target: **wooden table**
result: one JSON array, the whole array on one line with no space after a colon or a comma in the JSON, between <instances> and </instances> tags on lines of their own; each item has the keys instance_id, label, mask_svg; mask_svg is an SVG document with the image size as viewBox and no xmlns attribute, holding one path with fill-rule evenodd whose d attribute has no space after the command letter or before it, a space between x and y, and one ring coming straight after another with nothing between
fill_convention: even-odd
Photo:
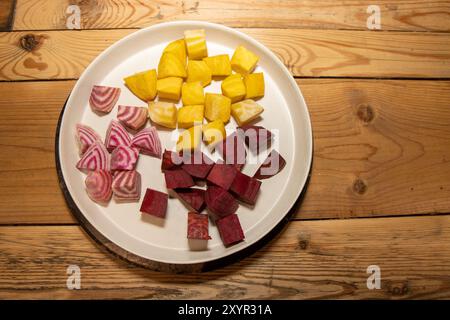
<instances>
[{"instance_id":1,"label":"wooden table","mask_svg":"<svg viewBox=\"0 0 450 320\"><path fill-rule=\"evenodd\" d=\"M218 1L148 1L2 0L0 6L0 65L0 298L135 298L272 299L351 298L450 298L450 126L450 1L367 1L363 0L257 1L228 0ZM301 88L309 107L314 132L314 156L311 180L303 201L285 229L265 247L240 261L208 273L180 275L151 271L115 258L85 234L68 210L58 185L54 160L55 129L59 113L75 81L91 60L112 43L142 27L178 19L206 20L235 27L257 39L274 51L290 70ZM81 30L66 30L67 6L77 4L81 12ZM81 290L68 290L66 285L68 265L78 265L81 269ZM368 5L377 4L381 11L381 31L367 30ZM381 289L368 290L366 282L368 265L378 265L381 270Z\"/></svg>"}]
</instances>

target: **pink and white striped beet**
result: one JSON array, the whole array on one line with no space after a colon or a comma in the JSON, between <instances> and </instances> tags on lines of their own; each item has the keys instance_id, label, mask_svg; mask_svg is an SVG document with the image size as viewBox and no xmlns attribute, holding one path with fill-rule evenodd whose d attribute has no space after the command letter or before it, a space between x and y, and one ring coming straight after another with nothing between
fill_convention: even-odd
<instances>
[{"instance_id":1,"label":"pink and white striped beet","mask_svg":"<svg viewBox=\"0 0 450 320\"><path fill-rule=\"evenodd\" d=\"M110 155L105 147L101 141L97 141L92 144L77 163L76 167L81 170L86 170L90 171L103 170L110 171Z\"/></svg>"},{"instance_id":2,"label":"pink and white striped beet","mask_svg":"<svg viewBox=\"0 0 450 320\"><path fill-rule=\"evenodd\" d=\"M86 125L81 124L77 124L76 127L76 137L79 148L80 155L83 155L92 144L96 141L101 141L101 138L97 132L96 132L90 127Z\"/></svg>"},{"instance_id":3,"label":"pink and white striped beet","mask_svg":"<svg viewBox=\"0 0 450 320\"><path fill-rule=\"evenodd\" d=\"M129 134L125 128L117 121L116 120L112 120L107 130L105 141L105 145L108 151L111 152L117 147L121 145L126 146L130 146L131 143L131 139Z\"/></svg>"},{"instance_id":4,"label":"pink and white striped beet","mask_svg":"<svg viewBox=\"0 0 450 320\"><path fill-rule=\"evenodd\" d=\"M139 201L141 192L141 176L138 171L133 170L131 171L119 171L115 173L113 180L112 187L114 198L117 202L135 202Z\"/></svg>"},{"instance_id":5,"label":"pink and white striped beet","mask_svg":"<svg viewBox=\"0 0 450 320\"><path fill-rule=\"evenodd\" d=\"M109 171L103 170L96 171L90 171L87 176L85 180L86 191L88 195L92 200L101 204L106 204L110 200L112 193L112 177Z\"/></svg>"},{"instance_id":6,"label":"pink and white striped beet","mask_svg":"<svg viewBox=\"0 0 450 320\"><path fill-rule=\"evenodd\" d=\"M162 149L160 140L157 131L155 127L149 127L142 130L136 134L133 138L131 142L131 146L139 149L142 154L153 156L159 158L161 158Z\"/></svg>"},{"instance_id":7,"label":"pink and white striped beet","mask_svg":"<svg viewBox=\"0 0 450 320\"><path fill-rule=\"evenodd\" d=\"M104 113L109 113L112 109L116 103L119 97L121 92L120 88L94 85L92 89L91 94L89 99L89 103L92 109L97 112Z\"/></svg>"},{"instance_id":8,"label":"pink and white striped beet","mask_svg":"<svg viewBox=\"0 0 450 320\"><path fill-rule=\"evenodd\" d=\"M132 147L126 146L121 145L114 149L111 154L111 171L122 170L134 170L138 159L139 153L138 149Z\"/></svg>"},{"instance_id":9,"label":"pink and white striped beet","mask_svg":"<svg viewBox=\"0 0 450 320\"><path fill-rule=\"evenodd\" d=\"M137 130L141 128L146 124L147 120L148 113L147 108L143 107L139 107L119 105L118 110L117 119L125 126L133 130Z\"/></svg>"}]
</instances>

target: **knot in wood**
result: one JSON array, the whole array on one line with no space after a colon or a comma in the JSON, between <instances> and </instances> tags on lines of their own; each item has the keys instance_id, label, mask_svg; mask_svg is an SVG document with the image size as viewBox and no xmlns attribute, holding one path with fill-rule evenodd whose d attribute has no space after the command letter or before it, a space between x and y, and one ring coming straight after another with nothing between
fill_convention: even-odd
<instances>
[{"instance_id":1,"label":"knot in wood","mask_svg":"<svg viewBox=\"0 0 450 320\"><path fill-rule=\"evenodd\" d=\"M38 44L39 46L40 39L38 39L35 35L31 34L27 34L20 38L20 46L25 50L30 52L37 48Z\"/></svg>"},{"instance_id":2,"label":"knot in wood","mask_svg":"<svg viewBox=\"0 0 450 320\"><path fill-rule=\"evenodd\" d=\"M372 121L374 117L374 112L372 107L368 104L362 104L358 106L357 114L358 118L365 123L368 123Z\"/></svg>"},{"instance_id":3,"label":"knot in wood","mask_svg":"<svg viewBox=\"0 0 450 320\"><path fill-rule=\"evenodd\" d=\"M355 180L353 184L353 191L359 194L364 194L366 192L367 188L367 187L366 183L362 180L358 178L358 179Z\"/></svg>"}]
</instances>

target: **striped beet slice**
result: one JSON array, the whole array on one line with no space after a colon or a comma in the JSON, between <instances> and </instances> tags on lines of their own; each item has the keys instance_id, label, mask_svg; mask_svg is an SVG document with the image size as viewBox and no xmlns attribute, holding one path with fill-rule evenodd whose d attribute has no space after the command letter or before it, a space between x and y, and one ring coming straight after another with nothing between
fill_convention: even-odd
<instances>
[{"instance_id":1,"label":"striped beet slice","mask_svg":"<svg viewBox=\"0 0 450 320\"><path fill-rule=\"evenodd\" d=\"M109 113L112 109L116 103L119 97L121 92L120 88L94 85L92 89L89 101L91 107L94 111L102 113Z\"/></svg>"},{"instance_id":2,"label":"striped beet slice","mask_svg":"<svg viewBox=\"0 0 450 320\"><path fill-rule=\"evenodd\" d=\"M208 227L209 223L208 220L208 216L204 214L200 214L196 212L188 212L188 216L187 239L193 239L208 240L212 238L209 236Z\"/></svg>"},{"instance_id":3,"label":"striped beet slice","mask_svg":"<svg viewBox=\"0 0 450 320\"><path fill-rule=\"evenodd\" d=\"M102 170L110 171L110 155L105 147L101 141L97 141L92 144L77 163L76 167L81 170L87 170L91 171Z\"/></svg>"},{"instance_id":4,"label":"striped beet slice","mask_svg":"<svg viewBox=\"0 0 450 320\"><path fill-rule=\"evenodd\" d=\"M148 113L147 108L141 107L129 106L119 105L118 110L117 119L125 126L133 130L137 130L141 128L146 124L147 120Z\"/></svg>"},{"instance_id":5,"label":"striped beet slice","mask_svg":"<svg viewBox=\"0 0 450 320\"><path fill-rule=\"evenodd\" d=\"M120 145L112 151L111 156L111 171L120 170L133 170L135 167L139 156L139 152L136 148Z\"/></svg>"},{"instance_id":6,"label":"striped beet slice","mask_svg":"<svg viewBox=\"0 0 450 320\"><path fill-rule=\"evenodd\" d=\"M279 173L285 167L286 163L285 159L275 150L272 150L263 163L258 169L256 173L254 174L253 178L260 179L264 179L269 178Z\"/></svg>"},{"instance_id":7,"label":"striped beet slice","mask_svg":"<svg viewBox=\"0 0 450 320\"><path fill-rule=\"evenodd\" d=\"M110 200L112 193L112 177L109 171L102 170L96 171L90 171L87 176L85 180L86 191L88 195L92 200L101 204L106 204Z\"/></svg>"},{"instance_id":8,"label":"striped beet slice","mask_svg":"<svg viewBox=\"0 0 450 320\"><path fill-rule=\"evenodd\" d=\"M139 201L141 192L141 175L135 170L130 171L119 171L115 173L112 185L113 194L116 202L135 202Z\"/></svg>"},{"instance_id":9,"label":"striped beet slice","mask_svg":"<svg viewBox=\"0 0 450 320\"><path fill-rule=\"evenodd\" d=\"M108 128L106 135L105 141L105 145L108 151L111 152L119 145L130 146L131 143L131 139L128 133L124 127L117 121L116 120L112 120Z\"/></svg>"},{"instance_id":10,"label":"striped beet slice","mask_svg":"<svg viewBox=\"0 0 450 320\"><path fill-rule=\"evenodd\" d=\"M160 140L157 131L155 127L149 127L140 131L135 135L131 141L131 146L139 149L142 154L153 156L159 158L161 158L162 149Z\"/></svg>"},{"instance_id":11,"label":"striped beet slice","mask_svg":"<svg viewBox=\"0 0 450 320\"><path fill-rule=\"evenodd\" d=\"M79 146L79 149L80 155L83 155L92 144L96 141L100 141L101 137L90 127L86 125L81 124L77 124L76 127L76 134L77 142Z\"/></svg>"}]
</instances>

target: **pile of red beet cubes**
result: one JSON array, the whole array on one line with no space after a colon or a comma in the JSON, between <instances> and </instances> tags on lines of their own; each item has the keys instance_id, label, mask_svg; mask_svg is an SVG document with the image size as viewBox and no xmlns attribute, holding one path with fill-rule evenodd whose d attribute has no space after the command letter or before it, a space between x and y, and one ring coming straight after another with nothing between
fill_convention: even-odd
<instances>
[{"instance_id":1,"label":"pile of red beet cubes","mask_svg":"<svg viewBox=\"0 0 450 320\"><path fill-rule=\"evenodd\" d=\"M161 169L164 174L167 189L173 190L180 200L191 209L187 216L188 222L187 235L188 239L199 239L206 240L211 239L208 230L208 216L215 222L225 246L232 245L244 240L244 234L236 212L239 206L239 200L251 206L255 204L261 184L259 180L273 176L283 169L285 161L275 150L271 151L253 177L247 175L241 172L247 155L246 146L252 152L258 153L261 149L260 145L267 146L273 136L271 132L260 126L237 127L237 131L229 136L215 148L223 160L215 162L200 151L176 152L165 150L163 154ZM160 218L165 218L168 202L168 194L147 188L140 211ZM204 184L206 180L206 190L195 186ZM269 173L262 168L276 168ZM207 209L208 214L202 214L203 209ZM277 165L273 166L275 160Z\"/></svg>"}]
</instances>

